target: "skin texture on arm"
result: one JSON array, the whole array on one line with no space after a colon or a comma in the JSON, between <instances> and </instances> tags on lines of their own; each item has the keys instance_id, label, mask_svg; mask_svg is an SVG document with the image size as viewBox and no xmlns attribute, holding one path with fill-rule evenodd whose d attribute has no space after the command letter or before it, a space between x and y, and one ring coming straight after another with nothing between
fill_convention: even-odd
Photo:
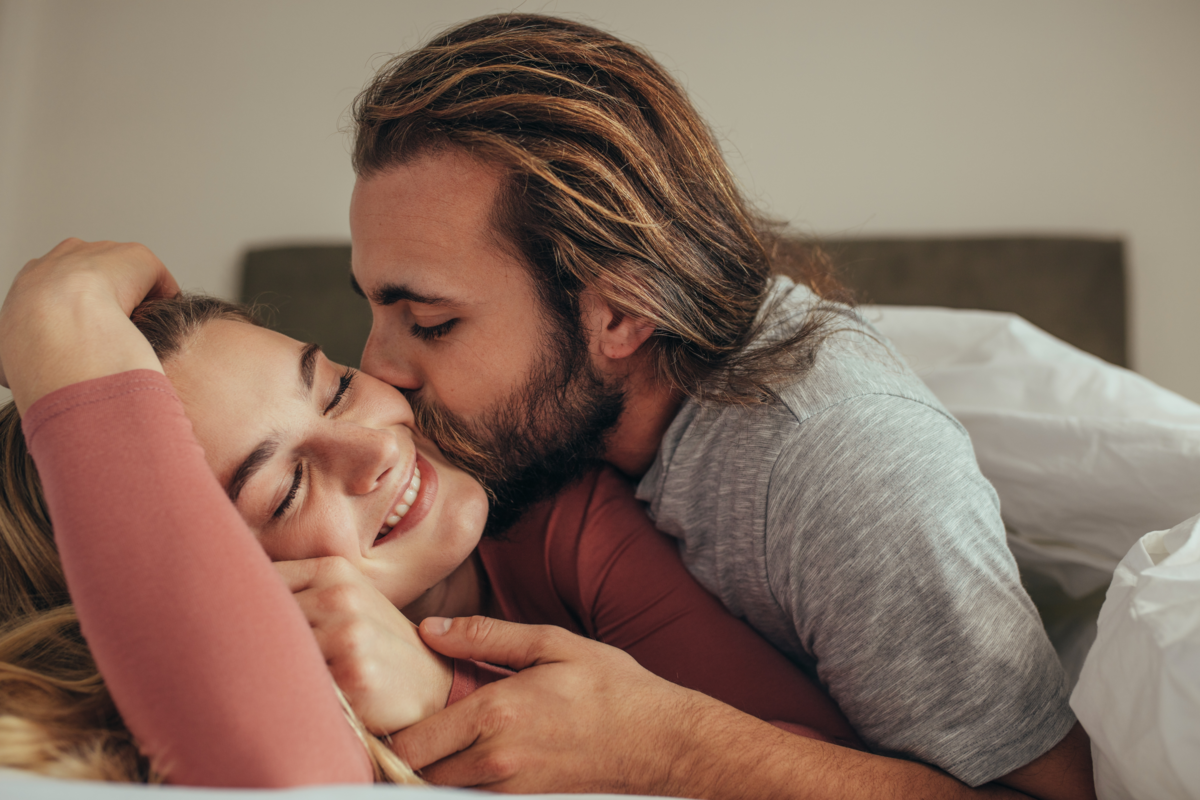
<instances>
[{"instance_id":1,"label":"skin texture on arm","mask_svg":"<svg viewBox=\"0 0 1200 800\"><path fill-rule=\"evenodd\" d=\"M1096 796L1093 780L1092 758L1089 737L1078 721L1064 739L1047 752L1032 762L1001 778L997 782L1022 791L1041 800L1095 800Z\"/></svg>"}]
</instances>

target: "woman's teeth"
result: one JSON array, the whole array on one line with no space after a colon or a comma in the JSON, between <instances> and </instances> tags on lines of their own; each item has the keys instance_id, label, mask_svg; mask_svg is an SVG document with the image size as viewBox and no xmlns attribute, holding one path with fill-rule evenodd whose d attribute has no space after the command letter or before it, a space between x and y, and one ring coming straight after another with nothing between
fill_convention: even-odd
<instances>
[{"instance_id":1,"label":"woman's teeth","mask_svg":"<svg viewBox=\"0 0 1200 800\"><path fill-rule=\"evenodd\" d=\"M421 482L420 469L415 467L414 474L408 487L401 499L386 518L384 527L379 532L377 540L388 533L406 515L417 498Z\"/></svg>"}]
</instances>

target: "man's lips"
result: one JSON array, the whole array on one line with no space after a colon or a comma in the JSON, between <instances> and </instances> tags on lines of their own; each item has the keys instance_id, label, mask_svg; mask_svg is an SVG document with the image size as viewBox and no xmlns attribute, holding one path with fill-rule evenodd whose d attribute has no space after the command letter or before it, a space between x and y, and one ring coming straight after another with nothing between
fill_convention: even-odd
<instances>
[{"instance_id":1,"label":"man's lips","mask_svg":"<svg viewBox=\"0 0 1200 800\"><path fill-rule=\"evenodd\" d=\"M418 452L415 455L415 466L413 479L403 487L388 509L387 514L379 529L385 533L376 538L372 545L377 546L397 538L420 523L432 507L437 491L438 476L433 466ZM411 503L405 503L405 494L416 480L418 471L420 476L416 496ZM398 508L408 504L408 509L394 526L388 527L386 518L396 515Z\"/></svg>"}]
</instances>

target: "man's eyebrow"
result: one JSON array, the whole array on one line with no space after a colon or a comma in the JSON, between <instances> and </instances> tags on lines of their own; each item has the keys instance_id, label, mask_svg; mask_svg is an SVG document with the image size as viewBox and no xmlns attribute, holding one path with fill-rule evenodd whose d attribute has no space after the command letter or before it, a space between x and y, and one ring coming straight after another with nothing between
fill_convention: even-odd
<instances>
[{"instance_id":1,"label":"man's eyebrow","mask_svg":"<svg viewBox=\"0 0 1200 800\"><path fill-rule=\"evenodd\" d=\"M350 280L353 291L377 305L388 306L400 301L409 301L427 305L458 306L462 304L448 298L420 293L403 284L386 283L372 289L369 294L364 290L352 274Z\"/></svg>"},{"instance_id":2,"label":"man's eyebrow","mask_svg":"<svg viewBox=\"0 0 1200 800\"><path fill-rule=\"evenodd\" d=\"M259 444L242 462L235 470L225 487L227 494L232 502L236 503L241 491L250 479L275 453L279 444L277 440L270 438Z\"/></svg>"}]
</instances>

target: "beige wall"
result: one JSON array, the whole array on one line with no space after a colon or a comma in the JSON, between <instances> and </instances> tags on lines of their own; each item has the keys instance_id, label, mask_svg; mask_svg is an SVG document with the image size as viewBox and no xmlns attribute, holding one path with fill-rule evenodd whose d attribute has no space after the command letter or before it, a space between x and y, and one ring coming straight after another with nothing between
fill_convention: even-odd
<instances>
[{"instance_id":1,"label":"beige wall","mask_svg":"<svg viewBox=\"0 0 1200 800\"><path fill-rule=\"evenodd\" d=\"M1098 0L865 2L699 2L692 0L564 2L520 5L589 20L647 46L681 77L721 136L750 193L774 213L816 233L1062 232L1124 236L1130 248L1134 366L1162 384L1200 401L1200 360L1190 354L1200 337L1200 261L1195 254L1200 222L1200 5L1190 0L1133 3ZM0 286L7 286L19 265L67 236L140 240L160 254L185 286L232 296L239 253L248 245L274 241L344 239L351 178L341 124L347 105L383 55L410 47L449 22L508 7L487 2L163 0L0 0Z\"/></svg>"}]
</instances>

